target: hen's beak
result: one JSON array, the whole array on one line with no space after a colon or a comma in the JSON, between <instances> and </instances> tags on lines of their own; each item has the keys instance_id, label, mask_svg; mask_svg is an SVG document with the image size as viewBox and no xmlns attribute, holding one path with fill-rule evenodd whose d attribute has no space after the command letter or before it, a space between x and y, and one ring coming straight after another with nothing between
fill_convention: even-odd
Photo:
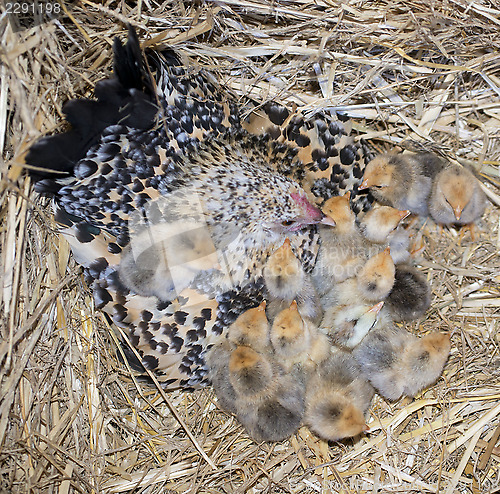
<instances>
[{"instance_id":1,"label":"hen's beak","mask_svg":"<svg viewBox=\"0 0 500 494\"><path fill-rule=\"evenodd\" d=\"M325 216L323 212L318 208L309 202L306 196L296 193L292 193L291 196L295 201L298 204L305 210L305 215L299 219L296 220L304 225L311 224L315 224L321 222Z\"/></svg>"}]
</instances>

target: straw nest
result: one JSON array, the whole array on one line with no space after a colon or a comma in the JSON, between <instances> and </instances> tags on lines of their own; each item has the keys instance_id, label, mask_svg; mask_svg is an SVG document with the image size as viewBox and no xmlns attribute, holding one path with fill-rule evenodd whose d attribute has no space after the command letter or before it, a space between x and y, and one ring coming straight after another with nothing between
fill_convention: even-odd
<instances>
[{"instance_id":1,"label":"straw nest","mask_svg":"<svg viewBox=\"0 0 500 494\"><path fill-rule=\"evenodd\" d=\"M1 235L0 447L0 492L102 493L237 492L374 492L492 493L500 490L500 293L500 238L498 200L500 157L500 11L488 0L402 1L264 0L185 2L174 0L80 0L63 18L14 33L5 10L1 6L0 146L4 159L1 170ZM432 285L433 303L425 318L408 328L419 335L435 329L451 333L453 349L441 380L415 399L392 403L376 397L369 416L370 432L358 441L326 444L304 428L282 444L254 444L234 418L219 409L210 388L191 393L165 393L138 382L117 356L114 333L98 311L64 240L57 236L48 203L34 195L23 173L23 152L43 133L61 130L62 104L69 99L90 94L95 81L110 75L113 36L125 37L125 21L134 25L147 45L170 44L192 58L192 63L216 72L224 84L238 94L305 107L312 112L337 106L355 118L355 127L378 151L395 148L430 149L476 167L492 200L475 241L452 230L441 231L428 221L419 232L425 247L420 264Z\"/></svg>"}]
</instances>

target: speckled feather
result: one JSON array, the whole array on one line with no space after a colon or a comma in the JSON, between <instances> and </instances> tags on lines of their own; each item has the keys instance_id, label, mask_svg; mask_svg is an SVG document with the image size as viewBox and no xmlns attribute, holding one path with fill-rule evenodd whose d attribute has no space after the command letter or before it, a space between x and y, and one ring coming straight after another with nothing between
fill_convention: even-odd
<instances>
[{"instance_id":1,"label":"speckled feather","mask_svg":"<svg viewBox=\"0 0 500 494\"><path fill-rule=\"evenodd\" d=\"M261 275L266 259L284 241L271 239L262 247L246 248L249 241L228 254L229 278L222 278L216 267L208 275L210 282L196 272L193 281L172 300L163 300L150 292L138 293L125 284L120 273L121 262L136 230L148 225L143 215L165 214L164 197L189 200L189 192L202 193L208 203L212 194L218 194L214 199L226 207L206 217L210 227L219 228L226 210L244 217L246 210L237 211L238 198L246 197L256 216L265 215L259 195L275 182L281 187L293 187L295 182L318 197L318 202L351 189L353 208L356 212L370 208L371 198L366 194L356 195L367 154L365 146L354 143L346 117L320 114L307 119L298 111L292 112L273 102L259 109L251 102L239 107L235 98L220 88L213 76L202 71L193 71L181 64L177 55L170 51L148 53L147 63L153 79L149 80L137 58L135 33L129 34L129 42L124 46L115 42L115 79L101 82L96 89L97 101L70 102L64 112L74 128L65 134L43 138L27 153L26 162L49 170L35 175L38 191L54 195L55 217L71 246L77 262L83 265L98 308L108 314L116 325L124 329L139 354L144 367L155 371L164 387L193 387L207 382L207 372L204 357L207 348L224 337L228 327L245 310L259 305L267 295ZM289 234L294 251L308 273L313 269L319 246L317 228L313 225ZM85 112L78 114L83 107L91 112L104 106L110 116L96 123ZM52 168L74 173L63 180L49 173ZM249 180L253 168L245 163L260 167L261 180ZM79 156L61 151L72 147L77 138ZM180 219L190 219L180 206L176 213ZM124 116L122 107L131 100L130 113ZM234 168L235 156L245 164ZM243 122L239 116L250 111L250 115ZM141 104L147 111L147 115L140 115Z\"/></svg>"}]
</instances>

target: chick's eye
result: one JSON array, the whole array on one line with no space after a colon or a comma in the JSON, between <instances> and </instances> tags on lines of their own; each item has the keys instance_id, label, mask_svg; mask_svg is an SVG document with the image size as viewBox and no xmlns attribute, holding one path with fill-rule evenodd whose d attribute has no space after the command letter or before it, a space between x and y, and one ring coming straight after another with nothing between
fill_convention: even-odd
<instances>
[{"instance_id":1,"label":"chick's eye","mask_svg":"<svg viewBox=\"0 0 500 494\"><path fill-rule=\"evenodd\" d=\"M282 224L284 226L290 226L294 224L294 221L293 220L289 220L287 221L283 221Z\"/></svg>"}]
</instances>

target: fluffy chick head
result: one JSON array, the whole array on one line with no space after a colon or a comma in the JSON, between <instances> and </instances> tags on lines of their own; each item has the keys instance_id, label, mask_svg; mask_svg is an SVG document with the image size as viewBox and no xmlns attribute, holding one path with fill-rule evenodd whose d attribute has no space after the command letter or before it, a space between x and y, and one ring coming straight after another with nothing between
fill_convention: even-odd
<instances>
[{"instance_id":1,"label":"fluffy chick head","mask_svg":"<svg viewBox=\"0 0 500 494\"><path fill-rule=\"evenodd\" d=\"M438 174L429 199L429 209L433 218L439 223L444 224L464 224L471 223L480 217L484 211L485 203L484 195L480 188L477 180L471 172L463 167L455 166L449 166Z\"/></svg>"},{"instance_id":2,"label":"fluffy chick head","mask_svg":"<svg viewBox=\"0 0 500 494\"><path fill-rule=\"evenodd\" d=\"M406 210L402 211L388 206L380 206L367 212L363 218L360 225L365 238L374 243L385 243L387 240L389 235L395 230L402 220L410 214L410 211Z\"/></svg>"},{"instance_id":3,"label":"fluffy chick head","mask_svg":"<svg viewBox=\"0 0 500 494\"><path fill-rule=\"evenodd\" d=\"M307 327L298 310L296 301L293 301L290 307L280 312L276 317L271 328L271 342L277 354L287 358L294 357L308 348L309 338Z\"/></svg>"},{"instance_id":4,"label":"fluffy chick head","mask_svg":"<svg viewBox=\"0 0 500 494\"><path fill-rule=\"evenodd\" d=\"M237 345L243 345L252 347L257 350L265 348L269 342L269 322L267 318L265 310L267 301L263 301L260 306L244 311L228 329L228 340Z\"/></svg>"},{"instance_id":5,"label":"fluffy chick head","mask_svg":"<svg viewBox=\"0 0 500 494\"><path fill-rule=\"evenodd\" d=\"M305 275L301 264L299 260L293 252L289 237L284 242L268 259L264 269L264 279L268 290L271 296L280 299L289 300L294 298L302 286Z\"/></svg>"},{"instance_id":6,"label":"fluffy chick head","mask_svg":"<svg viewBox=\"0 0 500 494\"><path fill-rule=\"evenodd\" d=\"M352 437L368 430L363 413L352 401L341 393L333 392L325 395L318 393L308 402L306 410L306 417L309 427L317 434L324 439L331 441L337 441L348 437Z\"/></svg>"},{"instance_id":7,"label":"fluffy chick head","mask_svg":"<svg viewBox=\"0 0 500 494\"><path fill-rule=\"evenodd\" d=\"M325 216L321 223L332 226L335 226L337 231L341 233L348 233L354 229L356 217L350 206L350 191L342 196L337 196L329 198L324 204L321 209Z\"/></svg>"},{"instance_id":8,"label":"fluffy chick head","mask_svg":"<svg viewBox=\"0 0 500 494\"><path fill-rule=\"evenodd\" d=\"M382 154L377 156L368 163L364 171L362 184L357 188L360 190L371 188L379 189L391 187L393 183L395 169L395 165L391 163L391 158L395 157L387 154Z\"/></svg>"},{"instance_id":9,"label":"fluffy chick head","mask_svg":"<svg viewBox=\"0 0 500 494\"><path fill-rule=\"evenodd\" d=\"M236 392L242 397L250 401L257 401L267 396L273 384L273 366L266 357L247 346L238 346L231 354L229 361L229 379Z\"/></svg>"},{"instance_id":10,"label":"fluffy chick head","mask_svg":"<svg viewBox=\"0 0 500 494\"><path fill-rule=\"evenodd\" d=\"M394 284L395 278L395 266L390 254L390 249L386 248L385 250L369 259L357 275L357 286L359 291L364 298L369 301L380 301L386 298L389 294Z\"/></svg>"}]
</instances>

